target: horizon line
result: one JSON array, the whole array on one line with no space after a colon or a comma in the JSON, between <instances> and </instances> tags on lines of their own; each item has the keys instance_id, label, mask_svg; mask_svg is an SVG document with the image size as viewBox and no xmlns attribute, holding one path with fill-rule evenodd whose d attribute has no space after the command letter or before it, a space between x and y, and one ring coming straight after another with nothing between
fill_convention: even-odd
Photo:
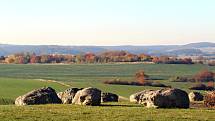
<instances>
[{"instance_id":1,"label":"horizon line","mask_svg":"<svg viewBox=\"0 0 215 121\"><path fill-rule=\"evenodd\" d=\"M77 45L67 44L21 44L7 43L0 43L0 45L12 45L27 46L178 46L190 44L201 43L215 43L213 42L209 42L211 41L205 42L201 41L199 42L194 42L182 44L150 44L146 45L140 44L126 45L127 44L117 45L93 45L95 44L83 45L84 44L80 45L82 44L79 45L75 44Z\"/></svg>"}]
</instances>

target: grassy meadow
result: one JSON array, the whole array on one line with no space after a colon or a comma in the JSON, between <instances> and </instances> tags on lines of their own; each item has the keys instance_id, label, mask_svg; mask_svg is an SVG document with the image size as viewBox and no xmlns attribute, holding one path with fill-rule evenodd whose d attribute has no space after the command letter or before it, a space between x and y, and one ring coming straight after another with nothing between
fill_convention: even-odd
<instances>
[{"instance_id":1,"label":"grassy meadow","mask_svg":"<svg viewBox=\"0 0 215 121\"><path fill-rule=\"evenodd\" d=\"M22 120L29 121L143 121L141 120L148 121L190 121L192 120L197 121L211 121L215 120L214 114L215 112L214 110L200 109L149 109L145 108L140 105L133 104L127 103L121 103L120 105L117 103L108 103L101 106L97 106L93 107L91 106L67 105L48 105L26 106L22 107L16 106L9 106L11 105L4 106L0 106L0 120L9 121L24 121Z\"/></svg>"},{"instance_id":2,"label":"grassy meadow","mask_svg":"<svg viewBox=\"0 0 215 121\"><path fill-rule=\"evenodd\" d=\"M173 76L187 76L195 74L199 71L203 69L207 69L215 71L215 68L204 65L187 65L153 64L94 64L56 65L40 64L30 65L32 64L24 65L14 65L0 64L0 98L15 100L14 99L18 96L27 92L33 89L38 88L45 86L49 86L53 87L57 91L62 91L69 87L57 83L51 82L42 82L36 79L56 80L65 83L74 87L90 87L88 86L100 88L101 90L116 93L122 96L127 97L131 94L145 89L158 89L154 87L140 86L115 85L108 85L101 83L105 80L115 79L119 79L127 81L133 81L135 80L134 76L135 72L142 69L152 78L159 82L189 91L188 87L193 84L191 83L169 82L168 79Z\"/></svg>"},{"instance_id":3,"label":"grassy meadow","mask_svg":"<svg viewBox=\"0 0 215 121\"><path fill-rule=\"evenodd\" d=\"M176 64L178 65L172 64L88 64L60 65L62 64L54 65L40 64L30 65L32 64L24 65L15 65L11 64L9 65L4 64L0 65L0 77L20 78L35 79L50 79L68 82L89 82L87 81L94 82L98 82L106 79L115 78L119 78L123 80L133 80L134 74L139 70L144 69L144 70L151 78L156 79L168 79L169 77L176 76L185 75L183 76L189 75L187 76L192 75L203 69L208 69L214 71L215 71L215 67L210 67L206 65L190 65Z\"/></svg>"},{"instance_id":4,"label":"grassy meadow","mask_svg":"<svg viewBox=\"0 0 215 121\"><path fill-rule=\"evenodd\" d=\"M118 79L128 81L135 81L134 74L139 70L143 70L154 80L174 87L183 89L189 92L189 88L193 83L170 82L168 79L174 76L190 76L204 69L208 69L215 72L215 68L204 65L193 65L147 64L104 64L60 65L37 64L33 65L14 65L0 64L0 104L11 104L9 105L0 105L0 120L30 120L28 121L37 120L59 120L63 121L72 120L109 120L113 121L126 120L175 120L215 120L214 114L215 110L203 109L148 109L136 104L132 104L128 102L124 102L103 104L104 106L88 107L73 105L49 105L29 106L19 107L12 105L16 97L24 94L34 89L46 86L52 86L57 92L62 91L70 87L96 87L106 92L112 92L127 98L134 93L146 89L157 89L159 88L144 86L111 85L102 84L103 80ZM56 82L41 81L38 79L52 80L56 80ZM63 85L57 82L61 82L62 82L68 85Z\"/></svg>"}]
</instances>

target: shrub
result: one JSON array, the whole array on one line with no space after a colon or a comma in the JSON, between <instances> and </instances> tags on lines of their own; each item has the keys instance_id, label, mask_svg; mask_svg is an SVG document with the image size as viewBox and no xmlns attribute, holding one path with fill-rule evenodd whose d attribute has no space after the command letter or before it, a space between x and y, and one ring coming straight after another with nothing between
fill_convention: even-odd
<instances>
[{"instance_id":1,"label":"shrub","mask_svg":"<svg viewBox=\"0 0 215 121\"><path fill-rule=\"evenodd\" d=\"M195 90L206 90L206 88L207 86L203 84L197 84L193 86L188 89Z\"/></svg>"},{"instance_id":2,"label":"shrub","mask_svg":"<svg viewBox=\"0 0 215 121\"><path fill-rule=\"evenodd\" d=\"M208 107L215 108L215 91L211 92L210 92L205 95L204 100L204 104Z\"/></svg>"},{"instance_id":3,"label":"shrub","mask_svg":"<svg viewBox=\"0 0 215 121\"><path fill-rule=\"evenodd\" d=\"M168 86L164 84L156 82L157 83L152 83L151 86L156 87L170 87L172 86Z\"/></svg>"},{"instance_id":4,"label":"shrub","mask_svg":"<svg viewBox=\"0 0 215 121\"><path fill-rule=\"evenodd\" d=\"M207 86L207 90L211 90L209 91L215 90L214 86L214 82L210 81L211 82L208 82Z\"/></svg>"},{"instance_id":5,"label":"shrub","mask_svg":"<svg viewBox=\"0 0 215 121\"><path fill-rule=\"evenodd\" d=\"M134 82L122 81L118 79L113 79L115 80L109 80L103 81L104 84L108 84L119 85L126 85L141 86L146 86L161 87L169 87L171 86L167 86L161 83L156 82L156 83L151 82L147 81L143 82L145 83L136 82L132 81Z\"/></svg>"},{"instance_id":6,"label":"shrub","mask_svg":"<svg viewBox=\"0 0 215 121\"><path fill-rule=\"evenodd\" d=\"M214 90L214 87L207 86L204 84L197 84L193 86L188 89L195 90L206 90L210 91Z\"/></svg>"},{"instance_id":7,"label":"shrub","mask_svg":"<svg viewBox=\"0 0 215 121\"><path fill-rule=\"evenodd\" d=\"M145 81L149 76L145 74L144 70L138 70L140 71L136 72L135 77L139 83L144 83Z\"/></svg>"},{"instance_id":8,"label":"shrub","mask_svg":"<svg viewBox=\"0 0 215 121\"><path fill-rule=\"evenodd\" d=\"M194 76L195 80L198 82L205 82L214 81L215 79L214 78L215 74L212 72L207 70L203 70L201 71L197 74Z\"/></svg>"},{"instance_id":9,"label":"shrub","mask_svg":"<svg viewBox=\"0 0 215 121\"><path fill-rule=\"evenodd\" d=\"M210 81L211 82L208 82L207 86L210 87L214 87L214 82Z\"/></svg>"},{"instance_id":10,"label":"shrub","mask_svg":"<svg viewBox=\"0 0 215 121\"><path fill-rule=\"evenodd\" d=\"M114 79L116 80L109 80L103 81L104 84L108 84L121 85L128 85L141 86L147 86L152 84L149 82L139 83L141 82L134 82L122 81L118 79Z\"/></svg>"},{"instance_id":11,"label":"shrub","mask_svg":"<svg viewBox=\"0 0 215 121\"><path fill-rule=\"evenodd\" d=\"M102 82L105 84L110 84L123 85L127 85L130 84L126 81L123 81L116 79L112 80L107 80Z\"/></svg>"}]
</instances>

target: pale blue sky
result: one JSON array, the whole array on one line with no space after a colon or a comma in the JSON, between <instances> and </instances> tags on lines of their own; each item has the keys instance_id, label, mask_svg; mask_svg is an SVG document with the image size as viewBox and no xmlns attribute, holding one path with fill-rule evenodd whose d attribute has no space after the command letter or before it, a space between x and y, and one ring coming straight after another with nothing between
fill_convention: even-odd
<instances>
[{"instance_id":1,"label":"pale blue sky","mask_svg":"<svg viewBox=\"0 0 215 121\"><path fill-rule=\"evenodd\" d=\"M184 44L186 43L204 41L215 42L215 0L0 0L0 43L17 44L48 44L71 45L143 45L166 44Z\"/></svg>"}]
</instances>

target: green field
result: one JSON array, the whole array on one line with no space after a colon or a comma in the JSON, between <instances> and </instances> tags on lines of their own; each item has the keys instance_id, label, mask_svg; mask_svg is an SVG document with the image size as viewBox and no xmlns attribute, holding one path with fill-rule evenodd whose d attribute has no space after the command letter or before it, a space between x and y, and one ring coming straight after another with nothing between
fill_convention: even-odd
<instances>
[{"instance_id":1,"label":"green field","mask_svg":"<svg viewBox=\"0 0 215 121\"><path fill-rule=\"evenodd\" d=\"M70 87L54 82L40 81L37 79L55 80L59 82L62 82L73 87L97 87L103 91L112 92L128 98L133 93L146 89L158 89L155 88L144 86L109 85L102 84L102 80L119 79L129 81L134 81L134 74L139 70L144 70L149 75L151 79L174 87L183 89L189 92L191 90L187 89L194 83L169 82L168 79L173 76L190 76L204 69L208 69L215 72L215 68L204 65L185 65L151 64L87 64L77 65L79 64L71 65L48 65L44 64L28 65L14 65L0 64L0 104L11 104L14 102L15 98L26 93L34 89L46 86L51 86L58 92ZM215 120L214 114L215 110L201 109L187 109L183 110L175 109L148 109L141 106L123 102L118 102L120 103L97 107L89 107L69 105L54 105L34 106L18 107L11 105L0 106L0 120L40 120L77 120L75 119L84 120Z\"/></svg>"},{"instance_id":2,"label":"green field","mask_svg":"<svg viewBox=\"0 0 215 121\"><path fill-rule=\"evenodd\" d=\"M50 105L28 106L21 107L13 106L0 106L0 120L5 121L32 121L143 121L141 120L148 121L158 120L161 121L192 121L190 120L199 121L215 121L215 115L214 117L215 110L199 109L151 109L145 108L140 105L137 105L126 103L112 103L101 106L97 106L93 107L91 106L67 105Z\"/></svg>"},{"instance_id":3,"label":"green field","mask_svg":"<svg viewBox=\"0 0 215 121\"><path fill-rule=\"evenodd\" d=\"M207 69L215 71L215 68L204 65L183 65L177 64L179 65L169 64L87 64L77 65L79 64L71 65L44 65L40 64L32 65L6 65L2 64L4 65L0 65L0 76L3 77L19 78L36 79L51 79L70 82L70 81L75 82L86 82L90 81L91 82L96 82L107 79L114 78L119 78L127 80L133 80L133 77L136 71L143 69L145 70L146 74L148 74L151 78L156 79L167 79L172 76L178 75L192 75L203 69Z\"/></svg>"},{"instance_id":4,"label":"green field","mask_svg":"<svg viewBox=\"0 0 215 121\"><path fill-rule=\"evenodd\" d=\"M181 65L159 64L93 64L71 65L43 65L39 64L33 65L14 65L0 64L0 97L3 98L10 99L14 100L16 97L33 89L45 86L50 86L54 88L58 91L61 91L69 87L60 85L56 83L46 82L41 82L34 79L48 79L60 81L68 84L74 87L95 87L99 88L104 91L113 92L125 97L129 97L130 94L146 89L153 88L151 87L136 86L116 85L106 85L101 82L105 80L120 78L118 79L129 81L134 81L134 74L139 70L143 69L151 78L159 79L155 81L161 82L168 85L186 90L192 83L183 83L169 82L167 78L174 76L178 76L182 75L184 76L188 75L192 75L203 69L207 69L215 71L215 68L204 65Z\"/></svg>"}]
</instances>

